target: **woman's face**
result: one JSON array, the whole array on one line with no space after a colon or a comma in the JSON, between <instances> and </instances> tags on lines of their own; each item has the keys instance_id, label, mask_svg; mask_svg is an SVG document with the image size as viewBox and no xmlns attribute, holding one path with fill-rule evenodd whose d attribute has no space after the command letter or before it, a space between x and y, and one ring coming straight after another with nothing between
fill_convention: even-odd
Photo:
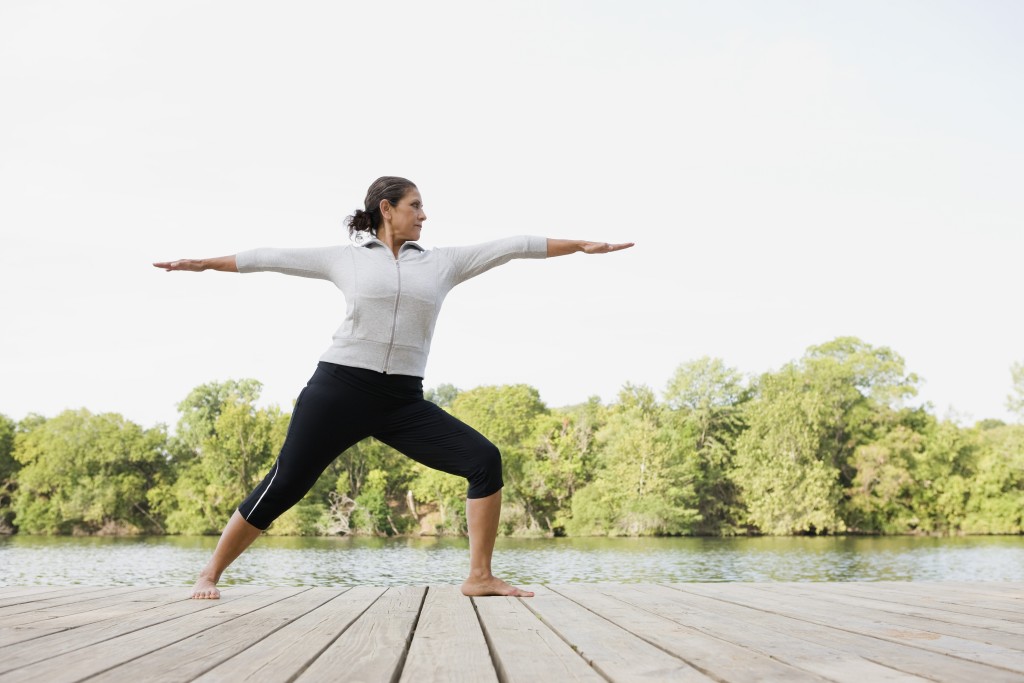
<instances>
[{"instance_id":1,"label":"woman's face","mask_svg":"<svg viewBox=\"0 0 1024 683\"><path fill-rule=\"evenodd\" d=\"M382 213L391 225L393 239L405 241L415 241L419 240L423 222L428 218L423 210L422 198L418 190L412 187L403 197L396 206L382 201Z\"/></svg>"}]
</instances>

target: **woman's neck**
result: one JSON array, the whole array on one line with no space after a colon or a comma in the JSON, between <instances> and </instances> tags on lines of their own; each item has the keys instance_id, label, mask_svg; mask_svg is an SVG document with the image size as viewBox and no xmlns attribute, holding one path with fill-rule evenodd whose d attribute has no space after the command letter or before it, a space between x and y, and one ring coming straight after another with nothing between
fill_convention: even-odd
<instances>
[{"instance_id":1,"label":"woman's neck","mask_svg":"<svg viewBox=\"0 0 1024 683\"><path fill-rule=\"evenodd\" d=\"M395 259L398 259L399 251L406 240L396 239L393 235L390 226L385 224L378 229L376 237L380 241L389 247L393 254Z\"/></svg>"}]
</instances>

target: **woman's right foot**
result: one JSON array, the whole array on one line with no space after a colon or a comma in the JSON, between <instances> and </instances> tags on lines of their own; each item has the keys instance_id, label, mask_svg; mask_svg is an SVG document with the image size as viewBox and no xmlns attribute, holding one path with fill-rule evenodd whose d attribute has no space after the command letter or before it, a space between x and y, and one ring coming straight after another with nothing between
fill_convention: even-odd
<instances>
[{"instance_id":1,"label":"woman's right foot","mask_svg":"<svg viewBox=\"0 0 1024 683\"><path fill-rule=\"evenodd\" d=\"M220 599L220 592L216 586L216 582L201 573L199 578L192 589L191 599Z\"/></svg>"}]
</instances>

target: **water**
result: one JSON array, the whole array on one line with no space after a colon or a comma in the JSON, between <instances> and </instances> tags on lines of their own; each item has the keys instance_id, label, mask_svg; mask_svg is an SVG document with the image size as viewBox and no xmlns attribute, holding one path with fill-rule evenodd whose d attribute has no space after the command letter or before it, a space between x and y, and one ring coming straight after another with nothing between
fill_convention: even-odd
<instances>
[{"instance_id":1,"label":"water","mask_svg":"<svg viewBox=\"0 0 1024 683\"><path fill-rule=\"evenodd\" d=\"M1024 581L1024 536L952 538L745 538L723 539L666 538L624 539L593 538L549 539L497 539L493 572L514 583L631 582L837 581ZM468 541L460 538L297 538L263 537L235 562L222 579L221 585L318 586L390 585L461 582L468 570ZM73 538L14 535L0 538L0 585L190 585L216 545L216 537Z\"/></svg>"}]
</instances>

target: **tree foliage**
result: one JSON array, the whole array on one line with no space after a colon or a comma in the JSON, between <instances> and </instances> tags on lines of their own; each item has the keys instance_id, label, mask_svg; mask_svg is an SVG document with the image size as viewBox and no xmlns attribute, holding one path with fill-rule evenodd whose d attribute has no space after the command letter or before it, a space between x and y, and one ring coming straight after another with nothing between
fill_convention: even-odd
<instances>
[{"instance_id":1,"label":"tree foliage","mask_svg":"<svg viewBox=\"0 0 1024 683\"><path fill-rule=\"evenodd\" d=\"M6 415L0 414L0 534L8 534L14 530L13 523L14 512L11 506L11 497L16 486L20 464L14 456L15 435L17 424Z\"/></svg>"},{"instance_id":2,"label":"tree foliage","mask_svg":"<svg viewBox=\"0 0 1024 683\"><path fill-rule=\"evenodd\" d=\"M151 491L150 499L165 517L169 532L197 534L218 532L237 506L269 471L284 440L288 419L277 407L259 408L255 405L262 387L255 379L204 384L193 390L179 406L178 439L170 445L177 476Z\"/></svg>"},{"instance_id":3,"label":"tree foliage","mask_svg":"<svg viewBox=\"0 0 1024 683\"><path fill-rule=\"evenodd\" d=\"M618 405L611 411L606 423L597 436L602 447L600 460L592 482L574 498L570 528L576 534L644 535L689 533L699 519L694 488L695 458L683 450L675 449L666 427L665 408L657 403L653 392L648 387L628 385L620 392Z\"/></svg>"},{"instance_id":4,"label":"tree foliage","mask_svg":"<svg viewBox=\"0 0 1024 683\"><path fill-rule=\"evenodd\" d=\"M843 533L894 534L1024 533L1024 425L987 420L966 428L907 404L919 383L896 352L848 336L809 348L802 357L750 380L716 358L704 357L679 365L665 384L662 401L648 386L628 384L607 406L595 397L573 407L549 408L529 385L481 386L464 392L448 384L426 391L424 395L492 440L503 454L502 533L518 535L825 534ZM145 429L113 414L67 411L51 419L32 414L17 423L0 415L0 533L217 533L241 501L271 469L287 432L289 415L277 407L259 407L260 383L244 378L198 385L179 405L180 416L174 437L161 428ZM466 480L429 469L370 437L337 456L304 499L272 524L269 534L465 534ZM1024 412L1024 364L1011 367L1015 388L1008 407Z\"/></svg>"},{"instance_id":5,"label":"tree foliage","mask_svg":"<svg viewBox=\"0 0 1024 683\"><path fill-rule=\"evenodd\" d=\"M144 429L116 414L94 414L82 409L66 411L51 419L31 419L16 436L15 457L21 465L12 504L18 530L27 533L135 533L147 531L163 532L163 527L150 511L147 493L167 471L167 462L162 448L167 437L162 429Z\"/></svg>"}]
</instances>

